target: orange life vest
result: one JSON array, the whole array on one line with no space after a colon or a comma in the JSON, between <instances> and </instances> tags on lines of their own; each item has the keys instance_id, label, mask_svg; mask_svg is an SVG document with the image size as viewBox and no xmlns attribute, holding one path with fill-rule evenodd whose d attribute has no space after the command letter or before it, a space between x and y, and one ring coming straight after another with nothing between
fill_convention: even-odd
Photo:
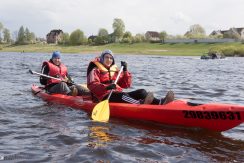
<instances>
[{"instance_id":1,"label":"orange life vest","mask_svg":"<svg viewBox=\"0 0 244 163\"><path fill-rule=\"evenodd\" d=\"M96 67L101 71L101 75L100 79L101 83L105 84L107 83L111 83L116 80L117 75L115 75L119 70L117 66L118 65L113 65L108 69L101 63L99 61L97 57L95 60L91 61L88 67L87 71L87 75L89 75L89 74L94 67Z\"/></svg>"}]
</instances>

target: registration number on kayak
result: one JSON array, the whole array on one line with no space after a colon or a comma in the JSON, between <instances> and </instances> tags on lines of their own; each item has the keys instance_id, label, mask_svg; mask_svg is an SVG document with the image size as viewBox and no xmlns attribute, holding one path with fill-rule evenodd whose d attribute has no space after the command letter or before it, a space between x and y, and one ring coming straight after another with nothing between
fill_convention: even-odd
<instances>
[{"instance_id":1,"label":"registration number on kayak","mask_svg":"<svg viewBox=\"0 0 244 163\"><path fill-rule=\"evenodd\" d=\"M185 118L189 118L200 119L204 119L211 120L211 119L215 120L219 119L224 120L241 120L241 116L240 112L234 112L226 111L228 112L219 111L221 112L213 111L189 111L185 110L183 111L184 117Z\"/></svg>"}]
</instances>

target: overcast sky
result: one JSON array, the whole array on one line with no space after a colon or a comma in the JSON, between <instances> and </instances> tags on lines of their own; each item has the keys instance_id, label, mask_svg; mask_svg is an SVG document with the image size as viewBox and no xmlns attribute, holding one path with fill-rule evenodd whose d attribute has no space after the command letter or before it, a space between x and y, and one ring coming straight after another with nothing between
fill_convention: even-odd
<instances>
[{"instance_id":1,"label":"overcast sky","mask_svg":"<svg viewBox=\"0 0 244 163\"><path fill-rule=\"evenodd\" d=\"M86 36L97 34L99 29L103 28L107 29L109 33L113 32L112 26L114 18L119 18L123 20L125 25L126 31L130 31L134 35L137 33L144 33L149 30L158 32L165 31L169 34L176 35L178 34L183 35L189 28L192 24L199 24L205 29L207 34L208 34L214 30L225 30L234 27L244 27L244 0L0 0L0 22L12 32L19 30L20 26L28 27L30 31L35 33L39 37L45 37L48 32L53 29L61 29L65 32L70 33L76 29L80 29L84 32Z\"/></svg>"}]
</instances>

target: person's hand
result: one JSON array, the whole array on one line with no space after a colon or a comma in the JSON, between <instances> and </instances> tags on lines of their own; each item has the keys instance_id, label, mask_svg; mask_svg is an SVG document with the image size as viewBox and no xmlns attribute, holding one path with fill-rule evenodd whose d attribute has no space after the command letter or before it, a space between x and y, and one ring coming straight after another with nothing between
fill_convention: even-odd
<instances>
[{"instance_id":1,"label":"person's hand","mask_svg":"<svg viewBox=\"0 0 244 163\"><path fill-rule=\"evenodd\" d=\"M116 89L116 84L111 84L105 88L107 89L105 90L109 90Z\"/></svg>"},{"instance_id":2,"label":"person's hand","mask_svg":"<svg viewBox=\"0 0 244 163\"><path fill-rule=\"evenodd\" d=\"M121 61L121 66L123 66L123 71L127 71L127 62L123 61Z\"/></svg>"},{"instance_id":3,"label":"person's hand","mask_svg":"<svg viewBox=\"0 0 244 163\"><path fill-rule=\"evenodd\" d=\"M64 83L65 82L69 85L73 85L74 83L71 77L69 75L67 78L67 75L64 79Z\"/></svg>"},{"instance_id":4,"label":"person's hand","mask_svg":"<svg viewBox=\"0 0 244 163\"><path fill-rule=\"evenodd\" d=\"M69 79L66 75L65 78L62 80L67 83L69 80Z\"/></svg>"}]
</instances>

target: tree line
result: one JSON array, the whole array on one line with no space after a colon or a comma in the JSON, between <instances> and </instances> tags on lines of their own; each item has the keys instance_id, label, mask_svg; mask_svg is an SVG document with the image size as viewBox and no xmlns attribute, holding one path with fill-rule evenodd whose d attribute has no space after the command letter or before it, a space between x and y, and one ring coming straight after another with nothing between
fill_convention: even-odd
<instances>
[{"instance_id":1,"label":"tree line","mask_svg":"<svg viewBox=\"0 0 244 163\"><path fill-rule=\"evenodd\" d=\"M87 44L92 45L101 45L111 43L133 43L144 42L149 41L149 38L145 36L145 34L138 33L133 36L131 32L125 30L125 25L122 19L115 18L112 25L113 29L113 33L109 33L106 28L100 28L96 36L91 36L87 38L82 30L78 29L75 30L70 34L66 32L63 33L58 43L64 45L83 45ZM37 42L41 40L35 36L34 32L32 32L26 27L21 26L18 31L14 32L11 38L10 30L4 27L0 21L0 43L24 44L29 44ZM205 30L200 24L195 24L190 26L189 30L183 35L175 35L177 36L170 35L165 31L158 32L159 34L160 41L164 42L165 39L186 38L210 38L206 34ZM223 38L228 37L221 35L211 36L217 38ZM229 38L234 38L238 36L228 36Z\"/></svg>"},{"instance_id":2,"label":"tree line","mask_svg":"<svg viewBox=\"0 0 244 163\"><path fill-rule=\"evenodd\" d=\"M91 36L87 38L84 34L84 32L79 29L78 29L74 31L69 35L69 33L63 33L62 37L59 41L58 43L60 44L69 45L80 45L84 44L95 45L101 45L111 43L126 43L141 42L145 40L145 38L143 34L137 34L134 36L132 36L131 32L127 31L125 31L125 25L122 19L116 18L115 18L112 25L113 29L113 32L111 33L108 32L107 29L103 28L100 28L96 36Z\"/></svg>"},{"instance_id":3,"label":"tree line","mask_svg":"<svg viewBox=\"0 0 244 163\"><path fill-rule=\"evenodd\" d=\"M9 43L11 42L11 38L9 29L5 28L4 27L2 23L0 21L0 43L4 42ZM3 38L2 36L3 33Z\"/></svg>"},{"instance_id":4,"label":"tree line","mask_svg":"<svg viewBox=\"0 0 244 163\"><path fill-rule=\"evenodd\" d=\"M113 21L112 28L113 26L113 31L114 32L110 33L104 28L100 28L96 36L90 36L88 39L84 34L84 32L79 29L78 29L74 31L69 35L69 33L63 33L62 37L59 41L58 43L60 44L67 45L81 45L85 44L94 45L102 45L110 43L134 43L145 42L150 41L150 38L146 36L142 33L138 33L133 36L131 32L125 30L125 25L122 19L116 18ZM165 40L167 38L190 38L194 37L195 38L201 38L206 37L205 29L198 24L196 24L191 26L189 31L187 31L185 36L176 36L168 35L166 31L163 31L159 32L159 34L160 42Z\"/></svg>"},{"instance_id":5,"label":"tree line","mask_svg":"<svg viewBox=\"0 0 244 163\"><path fill-rule=\"evenodd\" d=\"M15 44L26 44L35 43L36 41L36 37L34 33L35 32L31 32L27 27L25 29L22 25L20 28L18 32L14 32L11 38L10 30L4 27L4 26L0 21L0 43L5 43L10 44L8 43ZM15 40L13 39L15 36Z\"/></svg>"}]
</instances>

